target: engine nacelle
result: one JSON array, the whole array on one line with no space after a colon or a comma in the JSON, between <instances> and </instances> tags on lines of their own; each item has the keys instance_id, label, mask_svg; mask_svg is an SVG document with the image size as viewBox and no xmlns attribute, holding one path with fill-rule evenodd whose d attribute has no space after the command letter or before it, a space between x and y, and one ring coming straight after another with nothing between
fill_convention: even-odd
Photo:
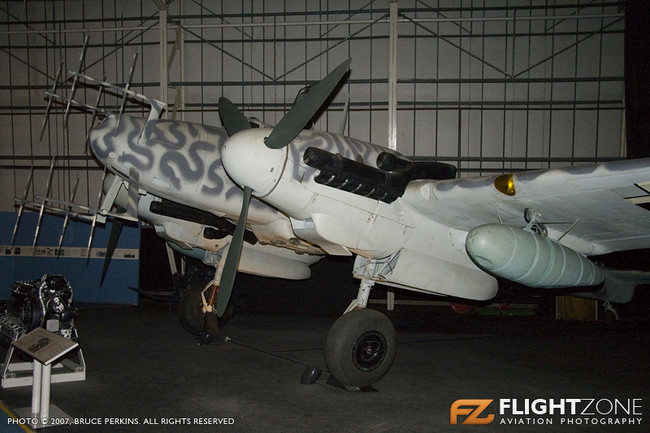
<instances>
[{"instance_id":1,"label":"engine nacelle","mask_svg":"<svg viewBox=\"0 0 650 433\"><path fill-rule=\"evenodd\" d=\"M573 250L549 238L518 228L502 224L488 224L474 228L469 232L465 244L468 255L481 268L495 275L530 287L551 288L560 288L578 286L590 286L600 284L604 279L604 273L600 268L584 256Z\"/></svg>"}]
</instances>

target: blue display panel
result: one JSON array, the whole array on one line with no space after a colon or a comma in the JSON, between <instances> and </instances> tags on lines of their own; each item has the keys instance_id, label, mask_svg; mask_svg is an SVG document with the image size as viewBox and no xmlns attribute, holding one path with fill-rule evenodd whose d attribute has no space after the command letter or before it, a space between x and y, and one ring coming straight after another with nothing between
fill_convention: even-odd
<instances>
[{"instance_id":1,"label":"blue display panel","mask_svg":"<svg viewBox=\"0 0 650 433\"><path fill-rule=\"evenodd\" d=\"M0 299L8 299L11 285L18 280L37 280L45 273L66 275L73 289L75 301L82 302L117 303L137 304L138 295L131 287L138 287L139 273L140 227L135 225L124 225L115 253L103 283L100 285L101 275L112 224L96 225L89 259L85 257L92 224L70 220L67 227L60 254L57 249L64 219L58 216L44 215L41 225L36 248L32 248L33 241L39 214L31 212L24 212L13 247L9 246L16 219L16 212L0 212Z\"/></svg>"}]
</instances>

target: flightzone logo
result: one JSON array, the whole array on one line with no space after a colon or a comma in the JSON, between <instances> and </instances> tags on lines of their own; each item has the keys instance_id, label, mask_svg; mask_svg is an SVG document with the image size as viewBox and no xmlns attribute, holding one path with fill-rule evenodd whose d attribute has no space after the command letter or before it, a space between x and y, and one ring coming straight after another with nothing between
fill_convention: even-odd
<instances>
[{"instance_id":1,"label":"flightzone logo","mask_svg":"<svg viewBox=\"0 0 650 433\"><path fill-rule=\"evenodd\" d=\"M493 401L492 399L462 399L454 401L450 409L450 424L454 425L458 423L458 417L463 416L465 417L461 424L470 425L483 425L492 423L495 417L495 414L489 414L485 416L481 416L483 413Z\"/></svg>"},{"instance_id":2,"label":"flightzone logo","mask_svg":"<svg viewBox=\"0 0 650 433\"><path fill-rule=\"evenodd\" d=\"M537 399L515 399L503 398L498 400L492 399L460 399L453 402L450 408L450 425L486 425L495 423L501 425L580 425L584 426L593 425L641 425L643 421L642 398L619 399L599 398ZM499 413L495 413L496 405Z\"/></svg>"}]
</instances>

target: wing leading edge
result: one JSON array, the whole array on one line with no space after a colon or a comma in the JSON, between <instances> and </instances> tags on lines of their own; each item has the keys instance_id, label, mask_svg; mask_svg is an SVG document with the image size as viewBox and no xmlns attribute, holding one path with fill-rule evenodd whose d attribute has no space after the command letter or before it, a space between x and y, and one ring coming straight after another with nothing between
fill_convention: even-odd
<instances>
[{"instance_id":1,"label":"wing leading edge","mask_svg":"<svg viewBox=\"0 0 650 433\"><path fill-rule=\"evenodd\" d=\"M411 182L403 197L404 202L423 214L441 223L466 231L483 224L499 222L521 226L525 225L524 214L526 209L534 211L540 223L545 224L551 237L562 238L562 243L586 255L604 254L610 252L650 247L650 212L643 206L650 201L650 159L636 159L557 169L524 172L505 175L435 181L425 180ZM513 190L501 192L499 184L505 179L510 180Z\"/></svg>"}]
</instances>

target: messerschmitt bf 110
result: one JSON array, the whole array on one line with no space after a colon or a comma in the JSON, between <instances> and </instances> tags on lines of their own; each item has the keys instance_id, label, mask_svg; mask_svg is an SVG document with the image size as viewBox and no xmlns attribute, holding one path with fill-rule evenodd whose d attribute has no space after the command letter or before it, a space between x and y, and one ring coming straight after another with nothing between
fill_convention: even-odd
<instances>
[{"instance_id":1,"label":"messerschmitt bf 110","mask_svg":"<svg viewBox=\"0 0 650 433\"><path fill-rule=\"evenodd\" d=\"M182 324L189 331L206 341L219 336L219 321L214 313L214 303L231 238L234 232L244 196L242 190L226 175L221 162L221 149L228 136L224 129L181 121L160 119L165 106L162 102L133 91L129 86L138 54L135 54L128 82L120 86L90 77L82 73L88 39L85 40L77 71L70 71L70 82L68 95L61 95L60 68L52 88L45 92L48 104L41 132L45 130L53 104L58 103L65 107L64 122L66 127L71 109L77 109L93 114L92 125L98 117L103 121L89 131L87 145L104 168L103 191L98 196L95 208L49 198L46 194L27 201L29 180L23 197L17 200L19 210L12 240L13 245L23 209L28 208L65 216L59 243L60 250L68 219L75 218L90 222L93 228L110 218L113 222L102 277L103 282L122 228L122 222L142 220L153 226L157 234L174 250L212 266L216 269L214 279L204 287L189 287L180 299L179 311ZM294 237L288 217L254 198L250 204L247 227L241 231L245 243L240 248L239 270L252 274L287 279L306 279L312 274L309 266L324 257L323 249ZM81 86L99 91L94 106L75 100L75 93ZM106 94L117 96L121 102L118 112L111 113L99 106L100 98ZM149 107L148 118L124 114L127 101ZM89 254L95 230L91 230L87 249ZM37 242L40 219L34 237L34 246Z\"/></svg>"},{"instance_id":2,"label":"messerschmitt bf 110","mask_svg":"<svg viewBox=\"0 0 650 433\"><path fill-rule=\"evenodd\" d=\"M184 254L198 257L215 267L215 281L184 303L186 328L197 333L218 331L217 319L226 313L237 271L287 278L307 278L309 266L324 255L355 255L352 274L361 281L357 297L329 331L324 355L330 373L344 385L366 388L382 378L391 367L396 351L395 331L389 319L378 311L366 308L371 290L375 283L418 292L481 301L495 297L499 278L536 288L574 288L579 295L611 302L630 302L635 287L646 275L603 269L587 256L650 246L650 215L640 204L650 202L650 159L630 160L557 169L457 179L455 166L437 162L415 162L395 151L334 133L305 129L347 74L350 64L349 58L322 80L305 90L275 128L248 118L227 98L218 100L223 128L159 119L162 104L133 92L75 72L72 79L149 103L152 107L148 120L104 112L104 121L90 132L89 146L111 177L103 205L94 210L101 215L136 217L152 223L159 235ZM123 214L108 213L115 207L123 209ZM84 108L71 97L61 99Z\"/></svg>"}]
</instances>

